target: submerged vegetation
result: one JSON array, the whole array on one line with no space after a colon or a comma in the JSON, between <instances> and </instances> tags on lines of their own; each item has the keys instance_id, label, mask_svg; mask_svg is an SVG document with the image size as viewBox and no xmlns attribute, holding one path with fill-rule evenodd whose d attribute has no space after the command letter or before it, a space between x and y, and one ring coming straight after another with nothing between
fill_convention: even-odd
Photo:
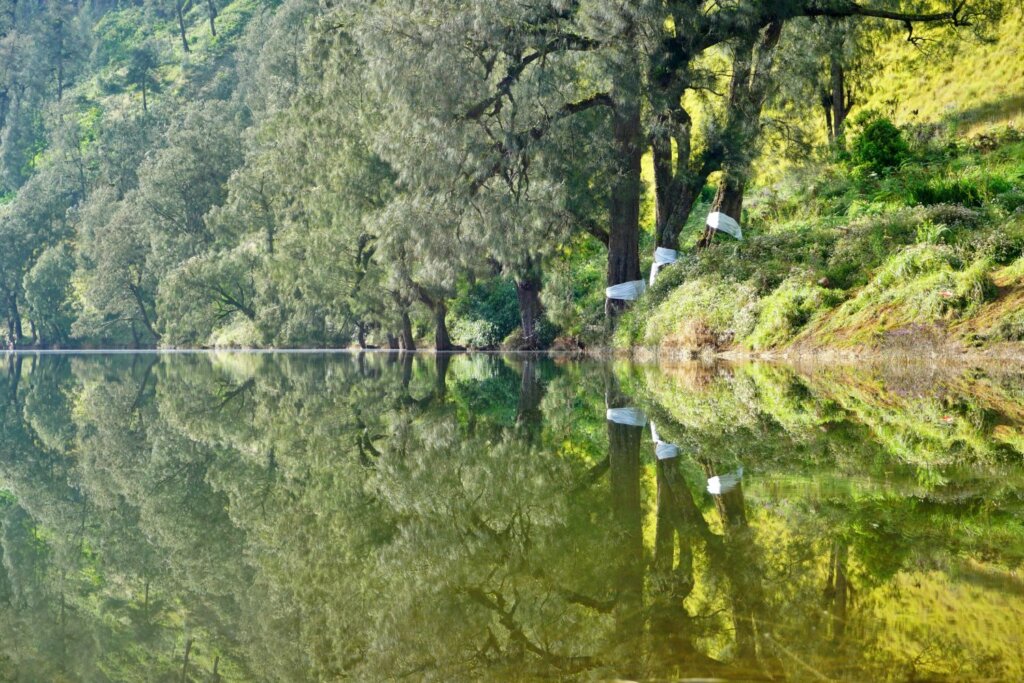
<instances>
[{"instance_id":1,"label":"submerged vegetation","mask_svg":"<svg viewBox=\"0 0 1024 683\"><path fill-rule=\"evenodd\" d=\"M1004 0L705 2L450 3L289 0L154 0L36 3L0 0L0 308L6 345L45 347L207 347L570 348L638 345L686 350L776 350L792 346L884 346L892 335L918 337L921 330L959 346L1005 343L1021 335L1014 302L1020 284L1012 265L1024 249L1024 146L1020 131L1020 7ZM652 288L634 302L605 298L605 286L646 282L654 250L666 259ZM742 242L712 229L741 223Z\"/></svg>"}]
</instances>

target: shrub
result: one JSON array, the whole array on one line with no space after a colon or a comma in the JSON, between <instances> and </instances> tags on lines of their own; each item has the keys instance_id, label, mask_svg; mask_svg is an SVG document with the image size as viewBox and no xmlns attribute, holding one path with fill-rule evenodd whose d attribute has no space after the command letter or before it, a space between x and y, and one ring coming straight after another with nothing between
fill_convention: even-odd
<instances>
[{"instance_id":1,"label":"shrub","mask_svg":"<svg viewBox=\"0 0 1024 683\"><path fill-rule=\"evenodd\" d=\"M1009 213L1013 213L1020 212L1024 207L1024 190L1019 190L1014 188L1000 194L996 199L996 203L1002 208Z\"/></svg>"},{"instance_id":2,"label":"shrub","mask_svg":"<svg viewBox=\"0 0 1024 683\"><path fill-rule=\"evenodd\" d=\"M496 324L490 320L478 319L455 318L450 325L450 334L453 342L471 349L489 349L497 347L501 342L503 338Z\"/></svg>"},{"instance_id":3,"label":"shrub","mask_svg":"<svg viewBox=\"0 0 1024 683\"><path fill-rule=\"evenodd\" d=\"M981 206L983 199L981 190L973 180L962 178L947 179L935 178L922 184L911 186L910 191L913 202L924 205L951 204L973 207Z\"/></svg>"},{"instance_id":4,"label":"shrub","mask_svg":"<svg viewBox=\"0 0 1024 683\"><path fill-rule=\"evenodd\" d=\"M635 322L630 335L640 343L649 346L668 345L694 350L706 347L719 347L734 338L740 338L749 334L753 326L752 312L757 298L752 286L727 279L695 279L686 282L676 289L642 322ZM625 340L617 332L616 339L621 345Z\"/></svg>"},{"instance_id":5,"label":"shrub","mask_svg":"<svg viewBox=\"0 0 1024 683\"><path fill-rule=\"evenodd\" d=\"M879 174L885 174L898 167L909 158L909 148L900 130L888 118L878 117L869 120L854 140L851 149L851 158L856 165L864 166Z\"/></svg>"},{"instance_id":6,"label":"shrub","mask_svg":"<svg viewBox=\"0 0 1024 683\"><path fill-rule=\"evenodd\" d=\"M843 293L835 290L831 290L808 282L809 276L806 272L789 278L777 289L759 302L756 326L745 341L746 345L753 350L762 350L780 346L792 340L806 323L819 313L833 308L843 300Z\"/></svg>"},{"instance_id":7,"label":"shrub","mask_svg":"<svg viewBox=\"0 0 1024 683\"><path fill-rule=\"evenodd\" d=\"M450 306L450 317L452 337L457 343L473 348L496 348L506 336L520 325L515 283L510 278L492 278L487 280L480 280L473 284L463 284Z\"/></svg>"}]
</instances>

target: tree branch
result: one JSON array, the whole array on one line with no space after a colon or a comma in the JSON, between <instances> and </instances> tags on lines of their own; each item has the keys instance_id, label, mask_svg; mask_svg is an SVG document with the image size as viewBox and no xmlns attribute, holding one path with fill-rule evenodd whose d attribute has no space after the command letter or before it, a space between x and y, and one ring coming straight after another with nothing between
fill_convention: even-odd
<instances>
[{"instance_id":1,"label":"tree branch","mask_svg":"<svg viewBox=\"0 0 1024 683\"><path fill-rule=\"evenodd\" d=\"M468 120L477 120L486 114L493 115L500 111L502 100L509 96L512 88L518 81L520 77L530 65L552 53L572 51L580 51L594 49L600 45L597 41L576 35L562 35L550 41L540 49L521 57L507 68L505 75L497 85L495 93L471 106L461 118Z\"/></svg>"}]
</instances>

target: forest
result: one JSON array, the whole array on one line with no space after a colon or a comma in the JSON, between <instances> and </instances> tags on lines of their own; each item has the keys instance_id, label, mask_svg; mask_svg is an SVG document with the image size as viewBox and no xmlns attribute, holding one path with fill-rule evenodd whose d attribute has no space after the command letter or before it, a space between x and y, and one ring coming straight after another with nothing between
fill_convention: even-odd
<instances>
[{"instance_id":1,"label":"forest","mask_svg":"<svg viewBox=\"0 0 1024 683\"><path fill-rule=\"evenodd\" d=\"M394 349L651 347L770 350L793 345L864 347L926 337L973 347L1015 343L1024 337L1024 138L1020 127L1024 81L1020 6L1001 0L535 0L521 3L388 0L73 0L65 3L0 0L0 332L7 348L387 348Z\"/></svg>"}]
</instances>

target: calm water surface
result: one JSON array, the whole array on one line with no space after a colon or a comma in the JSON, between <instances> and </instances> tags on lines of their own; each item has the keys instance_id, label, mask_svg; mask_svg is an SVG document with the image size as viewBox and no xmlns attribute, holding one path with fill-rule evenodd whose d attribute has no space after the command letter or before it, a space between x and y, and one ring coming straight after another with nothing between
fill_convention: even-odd
<instances>
[{"instance_id":1,"label":"calm water surface","mask_svg":"<svg viewBox=\"0 0 1024 683\"><path fill-rule=\"evenodd\" d=\"M611 680L1021 680L1024 676L1024 499L1024 376L1007 371L824 369L802 372L771 365L653 367L537 358L248 354L164 355L0 356L0 681Z\"/></svg>"}]
</instances>

